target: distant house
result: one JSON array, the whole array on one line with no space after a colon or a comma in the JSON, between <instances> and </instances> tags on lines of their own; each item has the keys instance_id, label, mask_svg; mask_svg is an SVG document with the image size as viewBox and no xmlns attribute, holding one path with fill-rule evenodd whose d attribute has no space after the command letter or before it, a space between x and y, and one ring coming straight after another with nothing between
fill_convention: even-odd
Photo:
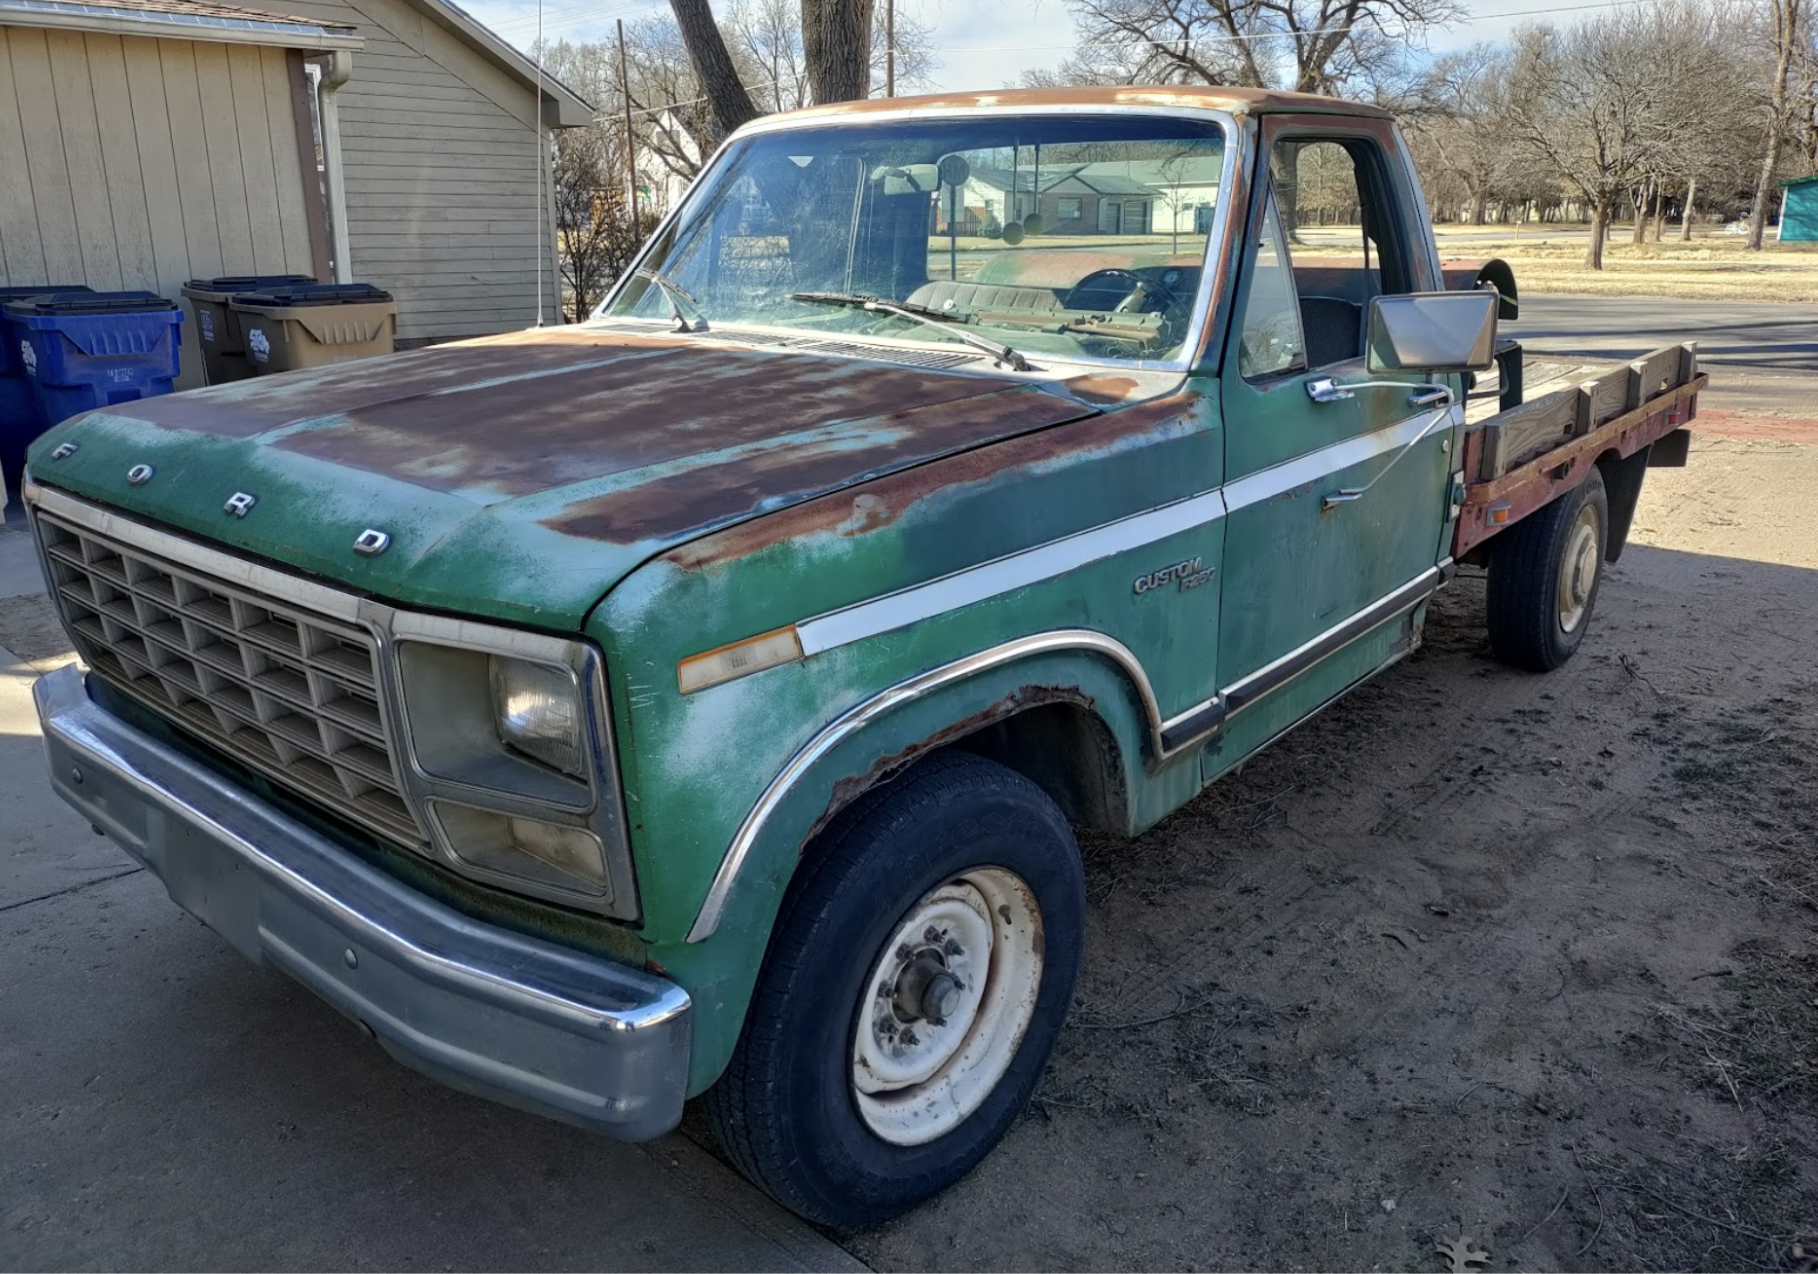
<instances>
[{"instance_id":1,"label":"distant house","mask_svg":"<svg viewBox=\"0 0 1818 1274\"><path fill-rule=\"evenodd\" d=\"M1043 234L1147 235L1180 232L1208 233L1221 173L1219 158L1195 155L1173 159L1108 161L1029 169L974 169L962 192L961 202L971 228L962 223L962 233L973 233L994 223L1002 227L1038 211L1043 218Z\"/></svg>"},{"instance_id":2,"label":"distant house","mask_svg":"<svg viewBox=\"0 0 1818 1274\"><path fill-rule=\"evenodd\" d=\"M593 108L519 54L446 0L286 0L286 14L200 0L0 0L0 286L77 283L100 289L146 289L174 298L186 278L236 274L296 273L377 283L399 301L399 340L408 343L522 328L542 317L558 320L553 229L539 149L550 129L588 123ZM193 334L186 341L185 383L195 383Z\"/></svg>"},{"instance_id":3,"label":"distant house","mask_svg":"<svg viewBox=\"0 0 1818 1274\"><path fill-rule=\"evenodd\" d=\"M1818 242L1818 173L1810 176L1782 182L1782 209L1777 239L1783 242Z\"/></svg>"}]
</instances>

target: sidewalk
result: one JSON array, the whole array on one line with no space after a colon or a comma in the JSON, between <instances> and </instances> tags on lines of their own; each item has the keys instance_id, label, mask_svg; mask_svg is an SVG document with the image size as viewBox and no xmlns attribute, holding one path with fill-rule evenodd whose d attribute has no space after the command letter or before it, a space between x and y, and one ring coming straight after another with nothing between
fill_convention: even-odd
<instances>
[{"instance_id":1,"label":"sidewalk","mask_svg":"<svg viewBox=\"0 0 1818 1274\"><path fill-rule=\"evenodd\" d=\"M719 1269L849 1271L867 1268L758 1192L682 1133L633 1147L450 1091L392 1062L351 1024L284 976L254 967L169 902L160 884L50 794L29 686L38 674L62 662L27 535L0 528L0 634L23 633L33 644L16 655L0 645L0 945L0 1235L0 1268L279 1269Z\"/></svg>"}]
</instances>

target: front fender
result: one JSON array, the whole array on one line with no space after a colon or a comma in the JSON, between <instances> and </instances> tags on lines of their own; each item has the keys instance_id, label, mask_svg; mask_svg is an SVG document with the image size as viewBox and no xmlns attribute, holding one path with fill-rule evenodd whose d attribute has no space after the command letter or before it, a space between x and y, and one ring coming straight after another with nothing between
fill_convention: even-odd
<instances>
[{"instance_id":1,"label":"front fender","mask_svg":"<svg viewBox=\"0 0 1818 1274\"><path fill-rule=\"evenodd\" d=\"M824 726L769 782L746 816L723 859L685 941L654 944L650 956L691 992L697 1011L689 1091L697 1094L716 1079L734 1047L778 910L799 864L803 848L841 807L927 752L1038 704L1065 701L1093 714L1116 745L1116 765L1133 823L1187 798L1197 784L1197 767L1190 763L1150 768L1155 721L1153 696L1139 664L1117 641L1088 630L1059 630L1017 639L938 667L864 699Z\"/></svg>"}]
</instances>

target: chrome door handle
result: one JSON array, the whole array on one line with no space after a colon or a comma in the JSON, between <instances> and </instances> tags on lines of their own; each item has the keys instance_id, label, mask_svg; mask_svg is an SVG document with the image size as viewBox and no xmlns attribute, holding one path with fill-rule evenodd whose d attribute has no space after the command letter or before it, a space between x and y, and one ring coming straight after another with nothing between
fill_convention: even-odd
<instances>
[{"instance_id":1,"label":"chrome door handle","mask_svg":"<svg viewBox=\"0 0 1818 1274\"><path fill-rule=\"evenodd\" d=\"M1446 386L1434 384L1423 387L1420 391L1411 395L1408 401L1411 407L1423 407L1439 405L1450 405L1453 396L1451 390Z\"/></svg>"}]
</instances>

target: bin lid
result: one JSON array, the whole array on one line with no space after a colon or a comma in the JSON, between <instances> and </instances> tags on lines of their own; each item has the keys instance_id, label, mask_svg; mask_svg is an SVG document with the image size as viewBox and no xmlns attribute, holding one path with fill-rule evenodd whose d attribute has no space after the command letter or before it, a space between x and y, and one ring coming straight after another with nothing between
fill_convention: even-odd
<instances>
[{"instance_id":1,"label":"bin lid","mask_svg":"<svg viewBox=\"0 0 1818 1274\"><path fill-rule=\"evenodd\" d=\"M325 284L311 283L277 287L235 295L235 302L246 306L281 307L392 302L391 294L368 283Z\"/></svg>"},{"instance_id":2,"label":"bin lid","mask_svg":"<svg viewBox=\"0 0 1818 1274\"><path fill-rule=\"evenodd\" d=\"M118 291L114 292L71 292L37 295L8 303L5 308L11 313L57 316L148 313L178 310L177 304L155 293L144 291Z\"/></svg>"},{"instance_id":3,"label":"bin lid","mask_svg":"<svg viewBox=\"0 0 1818 1274\"><path fill-rule=\"evenodd\" d=\"M32 297L50 294L91 293L92 289L85 285L75 284L44 284L46 285L0 287L0 304L21 300Z\"/></svg>"},{"instance_id":4,"label":"bin lid","mask_svg":"<svg viewBox=\"0 0 1818 1274\"><path fill-rule=\"evenodd\" d=\"M182 286L187 290L236 293L295 284L315 284L314 276L301 274L221 276L213 278L189 280Z\"/></svg>"}]
</instances>

